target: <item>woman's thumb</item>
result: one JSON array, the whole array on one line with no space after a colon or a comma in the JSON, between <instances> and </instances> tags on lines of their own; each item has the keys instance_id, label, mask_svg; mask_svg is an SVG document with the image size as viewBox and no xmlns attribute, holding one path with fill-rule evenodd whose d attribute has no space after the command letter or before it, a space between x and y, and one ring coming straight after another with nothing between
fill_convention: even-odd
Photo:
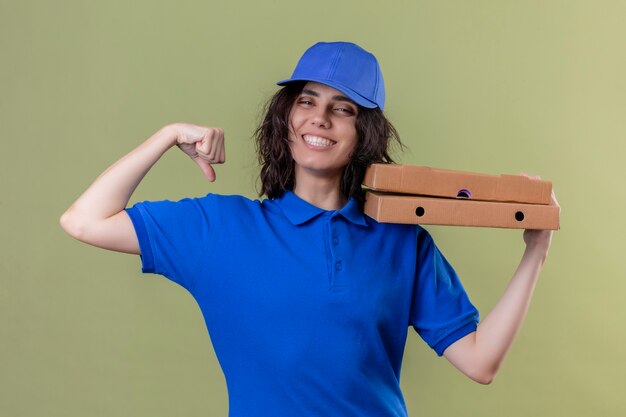
<instances>
[{"instance_id":1,"label":"woman's thumb","mask_svg":"<svg viewBox=\"0 0 626 417\"><path fill-rule=\"evenodd\" d=\"M200 168L204 174L207 179L211 182L214 182L216 178L216 175L212 165L198 156L197 156L193 158L193 159Z\"/></svg>"}]
</instances>

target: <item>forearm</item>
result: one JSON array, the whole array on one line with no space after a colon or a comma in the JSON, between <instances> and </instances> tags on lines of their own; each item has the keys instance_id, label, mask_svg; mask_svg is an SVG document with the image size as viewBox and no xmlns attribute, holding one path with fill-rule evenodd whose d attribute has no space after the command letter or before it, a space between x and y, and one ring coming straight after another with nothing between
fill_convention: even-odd
<instances>
[{"instance_id":1,"label":"forearm","mask_svg":"<svg viewBox=\"0 0 626 417\"><path fill-rule=\"evenodd\" d=\"M444 353L445 357L456 367L471 378L482 383L490 383L495 376L522 325L527 313L538 278L547 255L547 246L527 245L519 265L503 294L495 306L479 325L476 332L472 333L453 344Z\"/></svg>"},{"instance_id":2,"label":"forearm","mask_svg":"<svg viewBox=\"0 0 626 417\"><path fill-rule=\"evenodd\" d=\"M519 265L506 289L494 308L478 326L476 331L458 340L446 349L444 356L456 367L472 379L482 383L490 383L494 377L511 346L526 316L537 281L551 245L553 234L553 230L525 230L523 236L526 247ZM551 204L559 206L553 191Z\"/></svg>"},{"instance_id":3,"label":"forearm","mask_svg":"<svg viewBox=\"0 0 626 417\"><path fill-rule=\"evenodd\" d=\"M505 291L493 309L479 325L475 337L475 347L478 361L488 372L494 375L503 361L522 325L527 313L536 284L546 256L542 251L534 248L527 247L523 255L520 263Z\"/></svg>"},{"instance_id":4,"label":"forearm","mask_svg":"<svg viewBox=\"0 0 626 417\"><path fill-rule=\"evenodd\" d=\"M145 175L164 153L176 143L176 137L174 131L167 125L129 153L116 162L103 172L72 205L63 216L66 223L73 222L73 223L103 220L117 214L125 208L132 194Z\"/></svg>"}]
</instances>

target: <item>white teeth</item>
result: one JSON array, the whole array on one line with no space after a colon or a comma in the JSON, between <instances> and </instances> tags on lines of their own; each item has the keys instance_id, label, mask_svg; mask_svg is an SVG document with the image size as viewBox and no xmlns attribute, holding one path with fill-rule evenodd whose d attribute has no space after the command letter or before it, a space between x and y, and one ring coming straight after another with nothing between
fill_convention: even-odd
<instances>
[{"instance_id":1,"label":"white teeth","mask_svg":"<svg viewBox=\"0 0 626 417\"><path fill-rule=\"evenodd\" d=\"M304 141L308 144L312 146L320 147L324 147L333 145L334 142L330 140L323 138L314 136L306 135L307 136L303 136Z\"/></svg>"}]
</instances>

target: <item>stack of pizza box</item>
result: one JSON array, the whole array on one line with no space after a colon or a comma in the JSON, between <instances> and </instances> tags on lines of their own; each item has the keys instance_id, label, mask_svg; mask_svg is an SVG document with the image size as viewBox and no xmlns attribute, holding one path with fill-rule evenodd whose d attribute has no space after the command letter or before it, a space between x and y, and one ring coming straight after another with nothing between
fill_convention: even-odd
<instances>
[{"instance_id":1,"label":"stack of pizza box","mask_svg":"<svg viewBox=\"0 0 626 417\"><path fill-rule=\"evenodd\" d=\"M432 168L422 166L387 164L373 164L367 170L363 185L367 188L364 210L367 215L379 222L392 223L447 225L527 229L542 229L559 230L560 207L551 200L552 186L551 182L518 175L493 175Z\"/></svg>"}]
</instances>

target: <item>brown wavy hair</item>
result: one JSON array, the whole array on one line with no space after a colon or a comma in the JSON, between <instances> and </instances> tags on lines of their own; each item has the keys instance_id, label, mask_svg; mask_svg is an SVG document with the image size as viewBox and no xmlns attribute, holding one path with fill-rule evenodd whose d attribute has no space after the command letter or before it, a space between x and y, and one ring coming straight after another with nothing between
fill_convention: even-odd
<instances>
[{"instance_id":1,"label":"brown wavy hair","mask_svg":"<svg viewBox=\"0 0 626 417\"><path fill-rule=\"evenodd\" d=\"M270 199L280 197L286 190L293 190L295 183L294 164L289 145L289 117L292 106L307 82L293 82L282 87L266 104L264 118L255 132L257 157L261 168L260 176L261 188L258 196L266 195ZM358 106L356 125L358 140L354 151L343 173L340 188L341 193L347 198L354 197L362 207L364 196L361 186L367 167L373 163L394 163L389 154L390 142L394 141L402 148L404 147L395 128L379 108L371 109Z\"/></svg>"}]
</instances>

